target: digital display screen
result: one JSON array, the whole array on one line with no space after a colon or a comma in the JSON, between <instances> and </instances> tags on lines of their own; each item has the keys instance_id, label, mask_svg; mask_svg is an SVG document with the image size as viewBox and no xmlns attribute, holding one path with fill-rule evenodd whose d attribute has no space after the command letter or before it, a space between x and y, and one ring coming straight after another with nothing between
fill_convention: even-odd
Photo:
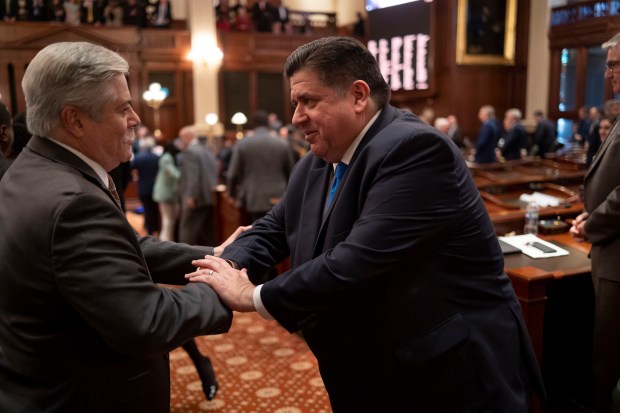
<instances>
[{"instance_id":1,"label":"digital display screen","mask_svg":"<svg viewBox=\"0 0 620 413\"><path fill-rule=\"evenodd\" d=\"M430 30L431 11L432 1L410 1L396 6L373 10L368 13L369 29L368 43L367 47L377 60L383 76L393 91L406 90L426 90L430 89L429 64L429 53L432 40Z\"/></svg>"},{"instance_id":2,"label":"digital display screen","mask_svg":"<svg viewBox=\"0 0 620 413\"><path fill-rule=\"evenodd\" d=\"M369 11L395 6L416 1L419 0L366 0L366 10Z\"/></svg>"}]
</instances>

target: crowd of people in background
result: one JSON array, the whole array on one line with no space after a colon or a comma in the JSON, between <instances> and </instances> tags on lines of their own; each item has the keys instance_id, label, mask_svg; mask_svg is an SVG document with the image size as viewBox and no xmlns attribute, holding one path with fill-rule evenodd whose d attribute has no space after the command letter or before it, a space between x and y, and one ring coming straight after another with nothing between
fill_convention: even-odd
<instances>
[{"instance_id":1,"label":"crowd of people in background","mask_svg":"<svg viewBox=\"0 0 620 413\"><path fill-rule=\"evenodd\" d=\"M277 34L308 33L312 31L311 23L307 16L294 21L291 18L291 12L282 0L260 0L256 1L249 7L238 1L232 2L228 0L219 0L215 6L216 26L218 30L226 32L235 31L239 32L252 31ZM354 36L363 37L364 31L358 24L365 22L358 15L358 22L350 26L351 32Z\"/></svg>"},{"instance_id":2,"label":"crowd of people in background","mask_svg":"<svg viewBox=\"0 0 620 413\"><path fill-rule=\"evenodd\" d=\"M504 112L503 118L497 115L492 105L482 105L477 113L481 125L474 140L463 135L454 114L436 117L433 108L427 107L420 111L418 117L451 138L462 151L467 160L479 164L516 160L528 157L548 157L569 151L579 151L583 153L586 166L590 166L595 155L615 121L620 114L620 100L610 99L600 108L596 106L578 108L578 118L572 122L572 132L567 139L559 139L556 123L546 117L542 110L534 110L530 121L525 125L523 112L517 108L510 108Z\"/></svg>"},{"instance_id":3,"label":"crowd of people in background","mask_svg":"<svg viewBox=\"0 0 620 413\"><path fill-rule=\"evenodd\" d=\"M166 28L171 26L173 19L171 0L29 0L22 5L18 0L0 1L0 21L9 22L24 21L64 23L74 25L113 26L111 27L128 26ZM246 31L267 32L277 34L292 34L294 29L289 10L282 0L271 1L261 0L254 2L251 7L246 6L238 1L219 0L214 3L217 30L223 31ZM365 21L360 12L357 22L352 25L352 35L363 38ZM302 25L298 24L295 31L305 33L311 31L310 21L304 21Z\"/></svg>"},{"instance_id":4,"label":"crowd of people in background","mask_svg":"<svg viewBox=\"0 0 620 413\"><path fill-rule=\"evenodd\" d=\"M125 25L129 26L150 27L170 27L172 20L172 12L169 0L28 0L23 8L17 0L9 0L0 4L0 20L7 22L26 21L63 23L75 25L111 26L116 27Z\"/></svg>"},{"instance_id":5,"label":"crowd of people in background","mask_svg":"<svg viewBox=\"0 0 620 413\"><path fill-rule=\"evenodd\" d=\"M118 168L133 174L132 180L136 181L140 205L135 211L144 215L144 231L163 240L210 245L216 243L212 192L217 184L227 184L231 201L248 213L249 223L263 215L269 210L272 202L283 194L288 176L293 166L309 150L299 130L290 125L284 125L277 114L259 110L253 115L251 128L246 130L242 139L216 137L210 142L192 126L183 127L175 139L160 143L145 125L138 126L134 145L134 156L127 169L124 164ZM266 149L265 157L272 160L252 163L248 159L247 148L251 148L253 159L257 159L255 152ZM120 189L126 188L128 180L115 182ZM261 188L257 193L251 188ZM202 232L196 232L196 228L202 228Z\"/></svg>"}]
</instances>

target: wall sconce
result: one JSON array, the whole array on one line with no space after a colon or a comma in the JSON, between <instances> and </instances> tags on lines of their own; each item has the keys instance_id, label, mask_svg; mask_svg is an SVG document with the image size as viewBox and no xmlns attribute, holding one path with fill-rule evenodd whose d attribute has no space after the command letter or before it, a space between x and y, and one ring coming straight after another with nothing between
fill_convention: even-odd
<instances>
[{"instance_id":1,"label":"wall sconce","mask_svg":"<svg viewBox=\"0 0 620 413\"><path fill-rule=\"evenodd\" d=\"M242 112L238 112L233 115L231 119L231 123L235 124L237 129L236 135L236 139L240 140L241 139L243 138L243 127L247 122L247 118Z\"/></svg>"},{"instance_id":2,"label":"wall sconce","mask_svg":"<svg viewBox=\"0 0 620 413\"><path fill-rule=\"evenodd\" d=\"M154 135L157 139L161 136L160 123L160 116L159 109L164 101L168 95L168 88L162 88L159 83L151 83L148 90L143 93L143 97L149 107L151 107L154 111Z\"/></svg>"}]
</instances>

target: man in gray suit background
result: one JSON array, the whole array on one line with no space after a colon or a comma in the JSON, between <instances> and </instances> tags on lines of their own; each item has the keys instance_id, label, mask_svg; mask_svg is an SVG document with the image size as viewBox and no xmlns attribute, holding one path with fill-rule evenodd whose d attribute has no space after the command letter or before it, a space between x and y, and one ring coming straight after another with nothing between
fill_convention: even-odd
<instances>
[{"instance_id":1,"label":"man in gray suit background","mask_svg":"<svg viewBox=\"0 0 620 413\"><path fill-rule=\"evenodd\" d=\"M264 111L257 111L253 118L254 132L251 137L247 136L234 146L231 163L228 170L227 183L229 195L237 200L246 210L252 223L263 216L273 207L272 199L281 197L285 191L289 175L293 167L294 163L291 151L287 143L275 136L274 132L268 128L269 123L268 114Z\"/></svg>"},{"instance_id":2,"label":"man in gray suit background","mask_svg":"<svg viewBox=\"0 0 620 413\"><path fill-rule=\"evenodd\" d=\"M593 360L594 380L598 411L607 413L612 411L612 392L620 377L620 174L620 127L617 120L609 134L596 153L584 180L585 212L576 218L570 231L576 239L589 241L592 245L590 254L592 265L592 276L595 294ZM601 46L608 51L605 76L610 81L615 94L620 93L620 32Z\"/></svg>"},{"instance_id":3,"label":"man in gray suit background","mask_svg":"<svg viewBox=\"0 0 620 413\"><path fill-rule=\"evenodd\" d=\"M181 214L179 232L179 241L192 245L214 245L216 241L213 192L214 188L217 184L217 161L204 144L200 142L194 127L186 125L179 133L181 152L178 156L181 173L179 184L179 190L181 197Z\"/></svg>"}]
</instances>

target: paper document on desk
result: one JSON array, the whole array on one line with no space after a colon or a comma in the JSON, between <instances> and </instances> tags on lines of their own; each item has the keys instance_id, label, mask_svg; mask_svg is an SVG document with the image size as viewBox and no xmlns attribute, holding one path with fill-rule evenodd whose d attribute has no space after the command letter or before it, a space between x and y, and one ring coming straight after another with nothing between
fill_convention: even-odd
<instances>
[{"instance_id":1,"label":"paper document on desk","mask_svg":"<svg viewBox=\"0 0 620 413\"><path fill-rule=\"evenodd\" d=\"M528 203L532 201L535 201L539 207L557 207L563 200L559 198L548 195L539 192L535 192L531 194L522 194L519 198L519 200Z\"/></svg>"},{"instance_id":2,"label":"paper document on desk","mask_svg":"<svg viewBox=\"0 0 620 413\"><path fill-rule=\"evenodd\" d=\"M513 246L520 249L525 254L534 259L541 258L546 258L569 255L569 251L563 249L532 234L504 237L499 237L500 240Z\"/></svg>"}]
</instances>

